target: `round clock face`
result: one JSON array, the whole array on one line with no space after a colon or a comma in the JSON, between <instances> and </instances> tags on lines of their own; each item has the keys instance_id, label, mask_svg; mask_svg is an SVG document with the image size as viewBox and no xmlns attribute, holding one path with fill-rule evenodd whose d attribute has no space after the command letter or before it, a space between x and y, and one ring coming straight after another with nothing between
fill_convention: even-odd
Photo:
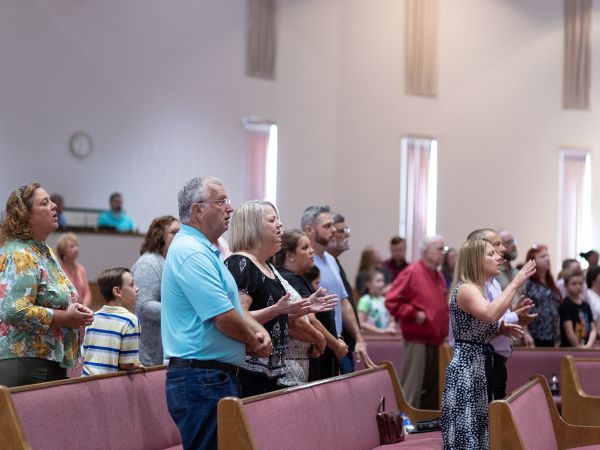
<instances>
[{"instance_id":1,"label":"round clock face","mask_svg":"<svg viewBox=\"0 0 600 450\"><path fill-rule=\"evenodd\" d=\"M69 141L69 148L72 154L76 157L82 159L88 157L91 153L93 149L93 142L91 137L87 132L79 131L74 133L71 137Z\"/></svg>"}]
</instances>

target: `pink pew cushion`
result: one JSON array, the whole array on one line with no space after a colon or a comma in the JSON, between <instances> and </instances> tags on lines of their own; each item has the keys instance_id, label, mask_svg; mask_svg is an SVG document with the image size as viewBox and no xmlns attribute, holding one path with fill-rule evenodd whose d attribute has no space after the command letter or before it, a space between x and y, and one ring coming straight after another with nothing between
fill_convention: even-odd
<instances>
[{"instance_id":1,"label":"pink pew cushion","mask_svg":"<svg viewBox=\"0 0 600 450\"><path fill-rule=\"evenodd\" d=\"M244 408L247 420L257 448L264 450L278 450L284 448L292 448L296 450L310 450L320 448L331 450L352 450L371 449L379 446L379 436L375 416L381 396L386 397L386 410L393 410L397 409L393 387L388 372L383 370L338 381L318 385L264 400L245 404Z\"/></svg>"},{"instance_id":2,"label":"pink pew cushion","mask_svg":"<svg viewBox=\"0 0 600 450\"><path fill-rule=\"evenodd\" d=\"M543 388L541 384L536 384L531 388L524 392L509 404L514 419L526 449L531 450L550 450L557 449L557 442L548 406Z\"/></svg>"},{"instance_id":3,"label":"pink pew cushion","mask_svg":"<svg viewBox=\"0 0 600 450\"><path fill-rule=\"evenodd\" d=\"M560 376L560 362L563 356L568 355L572 355L575 357L589 357L596 358L600 357L600 353L599 349L581 351L565 348L563 349L516 349L512 354L507 363L508 378L506 391L508 395L516 389L529 381L531 377L538 374L545 376L548 382L550 382L553 372Z\"/></svg>"},{"instance_id":4,"label":"pink pew cushion","mask_svg":"<svg viewBox=\"0 0 600 450\"><path fill-rule=\"evenodd\" d=\"M156 371L92 380L84 382L13 393L12 398L27 440L33 449L56 450L68 448L109 448L114 450L139 448L148 449L164 449L179 445L181 441L178 431L168 412L165 393L165 369Z\"/></svg>"},{"instance_id":5,"label":"pink pew cushion","mask_svg":"<svg viewBox=\"0 0 600 450\"><path fill-rule=\"evenodd\" d=\"M378 336L369 335L365 335L365 338L369 355L376 364L386 360L392 362L398 375L402 373L403 357L404 345L402 340L389 338L385 339L378 339ZM361 370L365 368L363 360L356 364L356 370Z\"/></svg>"},{"instance_id":6,"label":"pink pew cushion","mask_svg":"<svg viewBox=\"0 0 600 450\"><path fill-rule=\"evenodd\" d=\"M575 361L575 366L583 391L587 394L593 396L600 396L600 380L598 376L600 372L600 365L598 362L584 361Z\"/></svg>"}]
</instances>

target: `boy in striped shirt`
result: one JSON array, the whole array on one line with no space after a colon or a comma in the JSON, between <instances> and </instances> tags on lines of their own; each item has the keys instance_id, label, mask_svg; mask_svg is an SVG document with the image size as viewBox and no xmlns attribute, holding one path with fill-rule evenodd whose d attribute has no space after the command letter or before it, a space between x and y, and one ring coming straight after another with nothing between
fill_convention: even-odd
<instances>
[{"instance_id":1,"label":"boy in striped shirt","mask_svg":"<svg viewBox=\"0 0 600 450\"><path fill-rule=\"evenodd\" d=\"M114 372L120 370L130 370L141 367L138 357L138 352L140 331L137 317L132 313L136 300L138 289L135 285L131 272L125 268L116 268L103 271L98 278L97 282L100 291L107 304L95 313L93 322L86 330L83 347L84 361L82 376L94 375Z\"/></svg>"}]
</instances>

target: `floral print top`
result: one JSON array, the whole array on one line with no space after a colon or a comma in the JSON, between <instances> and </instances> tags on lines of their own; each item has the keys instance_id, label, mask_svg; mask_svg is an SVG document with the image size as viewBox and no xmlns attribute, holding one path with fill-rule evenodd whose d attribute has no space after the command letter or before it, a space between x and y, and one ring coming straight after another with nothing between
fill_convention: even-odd
<instances>
[{"instance_id":1,"label":"floral print top","mask_svg":"<svg viewBox=\"0 0 600 450\"><path fill-rule=\"evenodd\" d=\"M0 359L24 357L40 358L57 362L64 368L72 368L80 361L79 329L65 327L50 329L54 309L66 310L69 304L78 301L78 294L72 282L68 279L50 248L42 241L16 239L7 241L0 249Z\"/></svg>"},{"instance_id":2,"label":"floral print top","mask_svg":"<svg viewBox=\"0 0 600 450\"><path fill-rule=\"evenodd\" d=\"M529 280L525 283L524 296L530 298L534 303L534 307L530 313L537 313L538 317L528 325L528 330L532 337L536 340L551 342L555 341L559 335L559 314L558 310L560 301L560 295L554 292L548 287L540 283Z\"/></svg>"}]
</instances>

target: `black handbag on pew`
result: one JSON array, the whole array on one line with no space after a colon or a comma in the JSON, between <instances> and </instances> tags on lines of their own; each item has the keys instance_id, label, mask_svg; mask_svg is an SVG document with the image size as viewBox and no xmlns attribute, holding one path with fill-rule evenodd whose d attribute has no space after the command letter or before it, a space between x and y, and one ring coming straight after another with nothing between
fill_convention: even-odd
<instances>
[{"instance_id":1,"label":"black handbag on pew","mask_svg":"<svg viewBox=\"0 0 600 450\"><path fill-rule=\"evenodd\" d=\"M379 431L380 441L381 445L391 444L403 441L405 439L405 435L402 412L398 410L392 411L385 411L385 397L382 397L381 401L378 407L376 415L376 419Z\"/></svg>"}]
</instances>

